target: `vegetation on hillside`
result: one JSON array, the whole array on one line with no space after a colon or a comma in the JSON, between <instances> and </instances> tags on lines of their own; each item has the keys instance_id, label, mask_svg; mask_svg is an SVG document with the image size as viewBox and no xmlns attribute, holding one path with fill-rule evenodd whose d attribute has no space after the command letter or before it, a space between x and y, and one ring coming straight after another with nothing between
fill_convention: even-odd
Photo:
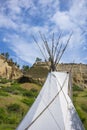
<instances>
[{"instance_id":1,"label":"vegetation on hillside","mask_svg":"<svg viewBox=\"0 0 87 130\"><path fill-rule=\"evenodd\" d=\"M74 104L79 116L80 116L81 119L83 124L84 124L85 129L87 130L87 89L83 89L78 86L74 85L73 88L73 100Z\"/></svg>"},{"instance_id":2,"label":"vegetation on hillside","mask_svg":"<svg viewBox=\"0 0 87 130\"><path fill-rule=\"evenodd\" d=\"M31 106L32 104L35 100L41 87L38 85L31 83L26 83L29 85L23 84L22 84L4 79L0 79L0 130L13 130L17 127L19 123L23 118L25 114ZM26 87L27 86L29 87Z\"/></svg>"},{"instance_id":3,"label":"vegetation on hillside","mask_svg":"<svg viewBox=\"0 0 87 130\"><path fill-rule=\"evenodd\" d=\"M17 80L14 80L3 78L0 77L0 130L12 130L16 129L16 128L27 112L28 111L35 100L38 94L41 89L41 86L38 84L42 84L47 75L49 70L45 63L42 62L42 63L37 64L37 62L30 68L29 66L25 65L23 66L22 71L24 75ZM84 88L84 89L75 84L73 86L73 101L76 109L83 123L86 130L87 130L87 94L87 88ZM87 81L86 76L84 77L85 81ZM8 59L9 57L6 53L7 57Z\"/></svg>"},{"instance_id":4,"label":"vegetation on hillside","mask_svg":"<svg viewBox=\"0 0 87 130\"><path fill-rule=\"evenodd\" d=\"M33 83L19 83L4 79L0 79L0 129L3 130L13 130L17 127L19 123L23 118L27 111L28 111L32 104L35 100L41 88L42 87L38 85ZM73 90L73 100L77 111L86 129L87 130L87 104L86 106L87 100L87 89L82 89L77 86L74 85Z\"/></svg>"}]
</instances>

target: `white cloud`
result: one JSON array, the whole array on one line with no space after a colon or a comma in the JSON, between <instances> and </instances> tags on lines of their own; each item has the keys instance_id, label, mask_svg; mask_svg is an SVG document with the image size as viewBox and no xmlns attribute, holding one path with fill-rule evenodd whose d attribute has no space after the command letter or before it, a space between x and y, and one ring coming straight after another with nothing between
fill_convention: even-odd
<instances>
[{"instance_id":1,"label":"white cloud","mask_svg":"<svg viewBox=\"0 0 87 130\"><path fill-rule=\"evenodd\" d=\"M52 21L56 23L57 27L58 25L61 30L72 30L74 25L72 22L68 12L62 12L58 11L57 13L56 11L56 15L55 13L52 19Z\"/></svg>"},{"instance_id":2,"label":"white cloud","mask_svg":"<svg viewBox=\"0 0 87 130\"><path fill-rule=\"evenodd\" d=\"M55 0L55 3L54 0L38 0L40 5L43 7L48 7L48 9L50 9L54 8L54 10L50 10L51 12L51 13L55 10L56 12L59 8L59 0Z\"/></svg>"},{"instance_id":3,"label":"white cloud","mask_svg":"<svg viewBox=\"0 0 87 130\"><path fill-rule=\"evenodd\" d=\"M17 29L17 24L12 21L11 19L4 15L0 14L0 27L8 28Z\"/></svg>"},{"instance_id":4,"label":"white cloud","mask_svg":"<svg viewBox=\"0 0 87 130\"><path fill-rule=\"evenodd\" d=\"M81 0L79 3L79 0L76 0L76 2L73 2L73 4L71 8L69 14L70 12L71 19L73 23L76 27L74 29L75 31L78 27L80 29L80 33L86 31L87 29L86 25L87 13L87 1L85 0Z\"/></svg>"},{"instance_id":5,"label":"white cloud","mask_svg":"<svg viewBox=\"0 0 87 130\"><path fill-rule=\"evenodd\" d=\"M8 42L9 46L10 49L14 51L12 52L16 52L15 53L19 59L20 59L28 63L34 64L33 63L35 62L35 58L39 56L39 52L38 52L36 44L32 43L30 43L22 37L18 35L11 35L13 36L8 35L7 37L3 39L5 41L3 42Z\"/></svg>"},{"instance_id":6,"label":"white cloud","mask_svg":"<svg viewBox=\"0 0 87 130\"><path fill-rule=\"evenodd\" d=\"M28 26L25 22L24 24L24 18L23 13L27 12L25 11L27 10L31 7L32 3L30 0L26 0L26 3L25 0L7 0L3 3L4 2L1 3L0 1L0 27L5 27L3 28L7 27L5 28L15 29L17 31L23 26L25 25L25 27Z\"/></svg>"},{"instance_id":7,"label":"white cloud","mask_svg":"<svg viewBox=\"0 0 87 130\"><path fill-rule=\"evenodd\" d=\"M77 46L77 50L79 45L80 46L85 42L85 38L84 35L80 35L85 31L86 28L87 30L86 26L87 12L87 1L85 0L81 0L79 3L79 0L75 0L77 1L73 1L71 7L70 5L70 9L68 11L64 11L62 12L59 10L55 13L51 20L52 20L52 22L56 24L55 29L56 27L55 31L56 29L57 31L57 27L66 32L68 31L69 32L73 31L73 36L69 45L70 45L71 49L72 48L75 46Z\"/></svg>"},{"instance_id":8,"label":"white cloud","mask_svg":"<svg viewBox=\"0 0 87 130\"><path fill-rule=\"evenodd\" d=\"M14 32L11 34L9 30L7 35L5 32L4 36L3 41L9 43L10 46L8 47L10 48L15 52L17 56L21 58L21 59L31 63L33 63L36 55L40 56L39 55L35 46L35 44L31 43L31 34L38 35L36 34L40 31L46 35L52 35L53 32L57 34L58 34L58 31L64 31L64 33L63 40L66 41L69 32L73 31L73 35L70 42L69 47L70 50L72 50L73 55L77 57L81 56L80 51L80 47L84 48L83 47L86 40L84 36L85 35L81 35L83 32L87 30L86 22L87 18L87 1L85 0L77 0L67 3L69 7L69 10L65 11L60 11L59 4L59 0L50 0L38 0L36 5L34 1L35 0L5 0L7 1L1 3L0 8L0 27L5 29L9 29ZM35 17L36 19L38 21L35 21ZM33 51L35 53L32 53L32 49ZM38 40L40 41L39 37ZM17 34L19 35L14 35ZM14 36L9 36L12 35ZM30 42L27 41L29 40Z\"/></svg>"},{"instance_id":9,"label":"white cloud","mask_svg":"<svg viewBox=\"0 0 87 130\"><path fill-rule=\"evenodd\" d=\"M26 3L25 0L7 0L5 4L8 9L12 11L12 13L16 14L20 14L21 13L21 9L24 8L25 10L29 8L31 4L31 0L26 0Z\"/></svg>"},{"instance_id":10,"label":"white cloud","mask_svg":"<svg viewBox=\"0 0 87 130\"><path fill-rule=\"evenodd\" d=\"M79 3L79 0L75 0L77 1L73 1L73 3L69 11L66 11L62 12L59 10L56 12L52 18L52 20L55 24L56 22L56 25L60 27L60 29L65 30L69 30L73 29L74 30L78 28L82 29L79 27L82 26L86 24L87 12L87 1L85 0L81 0Z\"/></svg>"},{"instance_id":11,"label":"white cloud","mask_svg":"<svg viewBox=\"0 0 87 130\"><path fill-rule=\"evenodd\" d=\"M87 51L87 47L85 45L83 48L83 51Z\"/></svg>"},{"instance_id":12,"label":"white cloud","mask_svg":"<svg viewBox=\"0 0 87 130\"><path fill-rule=\"evenodd\" d=\"M83 58L83 61L84 63L87 62L87 57Z\"/></svg>"},{"instance_id":13,"label":"white cloud","mask_svg":"<svg viewBox=\"0 0 87 130\"><path fill-rule=\"evenodd\" d=\"M52 0L48 1L50 0L39 0L39 3L43 5L48 5L54 1Z\"/></svg>"}]
</instances>

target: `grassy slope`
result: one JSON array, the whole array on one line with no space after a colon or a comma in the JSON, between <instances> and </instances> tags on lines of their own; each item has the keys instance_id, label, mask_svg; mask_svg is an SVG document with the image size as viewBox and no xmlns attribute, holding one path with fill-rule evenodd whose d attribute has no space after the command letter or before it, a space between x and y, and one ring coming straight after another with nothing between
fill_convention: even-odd
<instances>
[{"instance_id":1,"label":"grassy slope","mask_svg":"<svg viewBox=\"0 0 87 130\"><path fill-rule=\"evenodd\" d=\"M6 81L2 83L0 83L0 130L14 130L22 119L34 101L37 96L39 91L40 91L41 88L42 87L32 83L17 84L19 83L7 83L5 84ZM74 96L73 100L77 111L86 129L87 130L87 89L81 90L78 86L74 86L73 90L74 90L73 94Z\"/></svg>"},{"instance_id":2,"label":"grassy slope","mask_svg":"<svg viewBox=\"0 0 87 130\"><path fill-rule=\"evenodd\" d=\"M83 124L84 124L85 129L87 130L87 89L82 90L82 89L77 86L74 86L73 97L73 99L74 105L77 111L79 116L80 116L81 119Z\"/></svg>"},{"instance_id":3,"label":"grassy slope","mask_svg":"<svg viewBox=\"0 0 87 130\"><path fill-rule=\"evenodd\" d=\"M41 87L37 85L32 83L21 84L15 83L11 83L10 85L3 83L5 84L1 83L0 84L0 130L14 130L22 119L28 110L31 106L37 96L39 91Z\"/></svg>"}]
</instances>

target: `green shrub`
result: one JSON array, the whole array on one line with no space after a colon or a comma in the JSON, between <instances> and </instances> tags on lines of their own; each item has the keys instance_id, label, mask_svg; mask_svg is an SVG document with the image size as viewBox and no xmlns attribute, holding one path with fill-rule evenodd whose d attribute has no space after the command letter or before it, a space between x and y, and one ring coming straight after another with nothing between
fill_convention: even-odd
<instances>
[{"instance_id":1,"label":"green shrub","mask_svg":"<svg viewBox=\"0 0 87 130\"><path fill-rule=\"evenodd\" d=\"M86 119L85 117L81 117L82 124L83 123L85 123Z\"/></svg>"},{"instance_id":2,"label":"green shrub","mask_svg":"<svg viewBox=\"0 0 87 130\"><path fill-rule=\"evenodd\" d=\"M8 96L9 94L8 93L3 91L4 90L0 90L0 96Z\"/></svg>"},{"instance_id":3,"label":"green shrub","mask_svg":"<svg viewBox=\"0 0 87 130\"><path fill-rule=\"evenodd\" d=\"M7 124L3 123L5 124L0 124L0 130L15 130L16 128L17 127L13 124Z\"/></svg>"},{"instance_id":4,"label":"green shrub","mask_svg":"<svg viewBox=\"0 0 87 130\"><path fill-rule=\"evenodd\" d=\"M14 81L14 82L11 83L11 86L14 87L20 87L20 84Z\"/></svg>"},{"instance_id":5,"label":"green shrub","mask_svg":"<svg viewBox=\"0 0 87 130\"><path fill-rule=\"evenodd\" d=\"M87 105L86 104L82 104L81 106L82 110L86 112L87 114Z\"/></svg>"},{"instance_id":6,"label":"green shrub","mask_svg":"<svg viewBox=\"0 0 87 130\"><path fill-rule=\"evenodd\" d=\"M20 94L20 95L26 90L22 88L18 85L16 87L16 84L11 86L6 87L2 87L2 89L5 93L6 92L16 95Z\"/></svg>"},{"instance_id":7,"label":"green shrub","mask_svg":"<svg viewBox=\"0 0 87 130\"><path fill-rule=\"evenodd\" d=\"M8 119L7 123L12 124L16 124L17 122L17 117L13 115L9 115L11 116L8 116Z\"/></svg>"},{"instance_id":8,"label":"green shrub","mask_svg":"<svg viewBox=\"0 0 87 130\"><path fill-rule=\"evenodd\" d=\"M0 124L4 123L8 123L8 117L9 117L6 111L2 108L0 108Z\"/></svg>"},{"instance_id":9,"label":"green shrub","mask_svg":"<svg viewBox=\"0 0 87 130\"><path fill-rule=\"evenodd\" d=\"M13 88L11 87L3 87L2 90L6 92L11 93L13 92Z\"/></svg>"},{"instance_id":10,"label":"green shrub","mask_svg":"<svg viewBox=\"0 0 87 130\"><path fill-rule=\"evenodd\" d=\"M33 97L37 98L35 97L37 97L39 92L38 91L38 90L33 88L29 91L32 93Z\"/></svg>"},{"instance_id":11,"label":"green shrub","mask_svg":"<svg viewBox=\"0 0 87 130\"><path fill-rule=\"evenodd\" d=\"M73 91L83 91L83 89L76 85L73 85Z\"/></svg>"},{"instance_id":12,"label":"green shrub","mask_svg":"<svg viewBox=\"0 0 87 130\"><path fill-rule=\"evenodd\" d=\"M13 104L11 104L8 106L7 107L8 112L20 112L20 105L15 103Z\"/></svg>"},{"instance_id":13,"label":"green shrub","mask_svg":"<svg viewBox=\"0 0 87 130\"><path fill-rule=\"evenodd\" d=\"M30 107L33 103L35 99L33 98L28 98L30 99L25 98L21 101Z\"/></svg>"},{"instance_id":14,"label":"green shrub","mask_svg":"<svg viewBox=\"0 0 87 130\"><path fill-rule=\"evenodd\" d=\"M79 107L77 107L77 111L79 116L80 116L82 123L85 123L86 119L86 118L81 108Z\"/></svg>"},{"instance_id":15,"label":"green shrub","mask_svg":"<svg viewBox=\"0 0 87 130\"><path fill-rule=\"evenodd\" d=\"M30 91L33 92L38 92L38 90L34 88L31 88Z\"/></svg>"},{"instance_id":16,"label":"green shrub","mask_svg":"<svg viewBox=\"0 0 87 130\"><path fill-rule=\"evenodd\" d=\"M5 83L11 82L12 81L5 78L0 78L0 83L6 84Z\"/></svg>"},{"instance_id":17,"label":"green shrub","mask_svg":"<svg viewBox=\"0 0 87 130\"><path fill-rule=\"evenodd\" d=\"M84 95L83 96L83 97L87 97L87 94L86 94Z\"/></svg>"},{"instance_id":18,"label":"green shrub","mask_svg":"<svg viewBox=\"0 0 87 130\"><path fill-rule=\"evenodd\" d=\"M32 97L33 97L33 93L29 91L24 91L23 94L23 96Z\"/></svg>"},{"instance_id":19,"label":"green shrub","mask_svg":"<svg viewBox=\"0 0 87 130\"><path fill-rule=\"evenodd\" d=\"M2 108L0 108L0 123L3 123L5 119L5 110Z\"/></svg>"},{"instance_id":20,"label":"green shrub","mask_svg":"<svg viewBox=\"0 0 87 130\"><path fill-rule=\"evenodd\" d=\"M73 96L76 97L78 96L78 93L73 93Z\"/></svg>"}]
</instances>

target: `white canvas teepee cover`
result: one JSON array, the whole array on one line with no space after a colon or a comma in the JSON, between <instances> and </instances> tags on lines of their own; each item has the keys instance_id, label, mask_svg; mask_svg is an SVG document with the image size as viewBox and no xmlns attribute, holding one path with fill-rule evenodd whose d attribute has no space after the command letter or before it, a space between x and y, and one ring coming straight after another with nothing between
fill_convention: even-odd
<instances>
[{"instance_id":1,"label":"white canvas teepee cover","mask_svg":"<svg viewBox=\"0 0 87 130\"><path fill-rule=\"evenodd\" d=\"M17 129L18 130L84 130L84 128L81 122L79 117L78 116L70 98L68 95L69 79L69 73L65 72L50 72L48 76L46 81L42 89L33 105L30 110L26 115L25 117L20 124Z\"/></svg>"}]
</instances>

